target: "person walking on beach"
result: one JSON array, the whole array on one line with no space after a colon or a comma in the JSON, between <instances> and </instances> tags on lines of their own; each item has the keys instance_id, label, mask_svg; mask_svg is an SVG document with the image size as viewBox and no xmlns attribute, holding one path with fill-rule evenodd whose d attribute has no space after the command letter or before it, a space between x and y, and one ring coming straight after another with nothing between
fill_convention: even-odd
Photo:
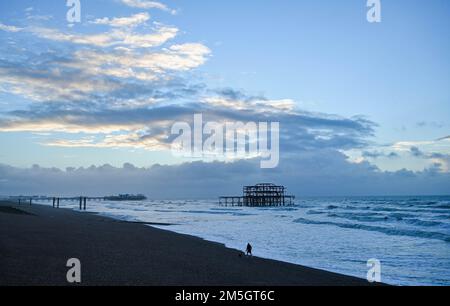
<instances>
[{"instance_id":1,"label":"person walking on beach","mask_svg":"<svg viewBox=\"0 0 450 306\"><path fill-rule=\"evenodd\" d=\"M248 243L246 249L246 253L247 257L248 255L252 256L252 247L250 243Z\"/></svg>"}]
</instances>

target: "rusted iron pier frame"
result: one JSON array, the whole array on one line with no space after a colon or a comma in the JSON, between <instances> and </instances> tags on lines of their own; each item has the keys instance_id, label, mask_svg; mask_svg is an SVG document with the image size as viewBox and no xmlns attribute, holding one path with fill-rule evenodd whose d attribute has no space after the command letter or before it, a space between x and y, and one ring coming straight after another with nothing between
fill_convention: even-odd
<instances>
[{"instance_id":1,"label":"rusted iron pier frame","mask_svg":"<svg viewBox=\"0 0 450 306\"><path fill-rule=\"evenodd\" d=\"M266 196L264 197L219 197L219 204L226 207L231 206L229 207L237 206L260 207L283 206L291 206L295 205L295 196L281 196L283 197L275 196Z\"/></svg>"},{"instance_id":2,"label":"rusted iron pier frame","mask_svg":"<svg viewBox=\"0 0 450 306\"><path fill-rule=\"evenodd\" d=\"M237 206L260 207L283 206L290 206L295 205L295 196L290 195L286 195L286 188L283 186L278 186L274 184L267 183L264 183L253 186L245 186L243 189L243 197L231 196L219 197L219 204L223 206Z\"/></svg>"}]
</instances>

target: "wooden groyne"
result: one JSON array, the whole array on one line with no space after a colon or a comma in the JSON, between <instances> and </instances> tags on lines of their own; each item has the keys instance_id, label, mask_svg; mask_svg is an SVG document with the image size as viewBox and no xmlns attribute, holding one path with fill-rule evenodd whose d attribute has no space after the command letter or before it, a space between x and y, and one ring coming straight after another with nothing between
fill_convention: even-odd
<instances>
[{"instance_id":1,"label":"wooden groyne","mask_svg":"<svg viewBox=\"0 0 450 306\"><path fill-rule=\"evenodd\" d=\"M60 208L60 204L62 201L69 202L73 202L78 203L79 210L86 211L87 209L87 205L88 201L104 201L106 197L88 197L80 196L78 197L37 197L39 198L33 197L19 197L11 198L12 201L17 201L19 205L32 205L33 201L46 202L52 202L52 208Z\"/></svg>"}]
</instances>

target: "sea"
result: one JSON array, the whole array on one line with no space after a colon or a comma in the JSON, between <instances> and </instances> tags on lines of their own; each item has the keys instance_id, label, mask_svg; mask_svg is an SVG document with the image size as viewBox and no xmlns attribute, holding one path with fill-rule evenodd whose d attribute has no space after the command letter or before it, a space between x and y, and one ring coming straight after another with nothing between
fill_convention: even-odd
<instances>
[{"instance_id":1,"label":"sea","mask_svg":"<svg viewBox=\"0 0 450 306\"><path fill-rule=\"evenodd\" d=\"M380 261L380 274L382 282L394 285L450 285L450 196L432 196L420 197L336 197L304 198L296 199L296 206L259 208L247 207L220 207L217 199L205 200L148 200L140 202L88 202L88 211L122 220L172 225L151 225L159 228L179 233L193 235L207 240L221 243L228 247L243 251L248 243L252 244L254 256L278 260L326 270L362 278L366 278L374 259ZM78 202L62 202L60 207L78 209ZM41 202L45 205L52 205L47 202Z\"/></svg>"}]
</instances>

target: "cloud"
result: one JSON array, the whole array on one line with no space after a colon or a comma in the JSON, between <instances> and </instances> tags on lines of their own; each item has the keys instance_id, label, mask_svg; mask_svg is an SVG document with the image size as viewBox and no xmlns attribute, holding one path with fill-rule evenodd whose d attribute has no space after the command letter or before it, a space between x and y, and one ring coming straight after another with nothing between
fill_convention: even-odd
<instances>
[{"instance_id":1,"label":"cloud","mask_svg":"<svg viewBox=\"0 0 450 306\"><path fill-rule=\"evenodd\" d=\"M46 52L19 52L11 46L5 48L4 55L0 59L0 91L20 96L33 103L0 113L0 132L25 132L40 133L39 144L51 147L108 149L115 148L128 148L152 151L168 151L173 137L169 131L175 122L182 121L192 124L193 114L202 113L205 121L226 122L279 122L281 126L280 152L281 158L280 167L269 172L261 170L258 159L248 159L231 162L194 162L171 166L154 165L149 168L137 168L129 163L120 169L109 165L63 170L36 166L26 170L0 164L0 193L58 193L70 195L84 193L99 195L122 192L147 192L156 197L216 196L236 193L245 184L269 181L285 184L297 195L400 194L409 194L411 190L421 193L448 193L448 164L448 155L441 153L427 153L421 147L435 142L399 142L392 146L395 152L367 151L369 141L377 124L364 117L345 117L301 110L296 101L287 97L268 97L230 88L208 88L191 72L205 64L211 55L211 50L203 44L195 42L171 41L181 32L178 28L154 22L151 30L146 26L151 16L146 12L124 17L97 18L89 25L93 31L81 33L44 27L17 27L0 24L0 29L24 38L33 35L39 43L45 43L48 48ZM375 159L381 157L393 158L399 156L397 152L408 152L432 160L433 166L422 172L401 171L395 172L383 172L366 161L353 163L339 151L364 150L362 156ZM170 11L164 4L152 1L122 0L124 4L141 9L153 8ZM106 32L92 24L108 26Z\"/></svg>"},{"instance_id":2,"label":"cloud","mask_svg":"<svg viewBox=\"0 0 450 306\"><path fill-rule=\"evenodd\" d=\"M278 168L268 171L260 169L258 159L229 162L194 162L177 165L154 165L147 168L139 168L127 163L122 167L115 167L107 165L84 168L69 168L65 171L54 168L44 168L37 166L25 169L0 164L0 175L4 180L0 182L0 194L42 194L68 196L83 194L91 196L102 196L115 193L144 193L153 198L208 198L215 199L219 196L229 194L239 194L243 185L269 181L287 186L290 192L297 196L356 195L383 195L387 194L398 195L411 195L412 189L415 195L430 194L448 194L450 190L450 173L438 173L432 168L419 172L403 170L395 172L383 172L368 163L353 164L349 162L345 156L332 150L318 150L314 152L307 152L283 158Z\"/></svg>"},{"instance_id":3,"label":"cloud","mask_svg":"<svg viewBox=\"0 0 450 306\"><path fill-rule=\"evenodd\" d=\"M140 53L130 52L126 50L116 50L112 52L107 52L92 50L83 50L75 53L73 61L62 64L70 67L75 68L91 75L102 75L121 78L131 78L146 81L153 81L164 75L168 72L179 71L188 71L203 65L206 61L210 52L208 48L201 44L188 43L190 44L174 45L159 51ZM135 41L133 43L144 43L143 41L139 42ZM148 38L142 37L138 39L146 39ZM150 43L149 39L146 43ZM127 39L134 39L130 37Z\"/></svg>"},{"instance_id":4,"label":"cloud","mask_svg":"<svg viewBox=\"0 0 450 306\"><path fill-rule=\"evenodd\" d=\"M0 23L0 30L8 32L12 32L14 33L18 32L23 31L23 28L18 27L10 25L6 25L2 23Z\"/></svg>"},{"instance_id":5,"label":"cloud","mask_svg":"<svg viewBox=\"0 0 450 306\"><path fill-rule=\"evenodd\" d=\"M144 23L150 19L150 15L148 13L144 12L145 13L140 13L133 15L129 17L125 17L107 18L107 17L96 19L90 23L102 25L107 25L113 27L133 27Z\"/></svg>"},{"instance_id":6,"label":"cloud","mask_svg":"<svg viewBox=\"0 0 450 306\"><path fill-rule=\"evenodd\" d=\"M53 16L51 15L33 14L34 10L35 11L33 7L29 7L24 10L25 11L25 15L27 20L36 21L47 21L53 19Z\"/></svg>"},{"instance_id":7,"label":"cloud","mask_svg":"<svg viewBox=\"0 0 450 306\"><path fill-rule=\"evenodd\" d=\"M142 149L156 151L167 151L171 149L170 143L166 141L167 139L165 134L159 134L157 135L147 130L143 133L136 132L123 134L110 134L105 136L101 141L97 141L91 137L75 140L62 139L50 141L45 143L46 146L54 147L77 148L129 148Z\"/></svg>"},{"instance_id":8,"label":"cloud","mask_svg":"<svg viewBox=\"0 0 450 306\"><path fill-rule=\"evenodd\" d=\"M450 154L437 153L433 153L429 155L429 158L433 161L435 165L440 171L449 173L450 171Z\"/></svg>"},{"instance_id":9,"label":"cloud","mask_svg":"<svg viewBox=\"0 0 450 306\"><path fill-rule=\"evenodd\" d=\"M450 140L450 135L448 136L442 137L436 140L437 141L439 141Z\"/></svg>"},{"instance_id":10,"label":"cloud","mask_svg":"<svg viewBox=\"0 0 450 306\"><path fill-rule=\"evenodd\" d=\"M396 158L401 157L396 152L392 152L386 153L378 151L364 151L363 150L362 155L364 158L376 159L382 157L392 158Z\"/></svg>"},{"instance_id":11,"label":"cloud","mask_svg":"<svg viewBox=\"0 0 450 306\"><path fill-rule=\"evenodd\" d=\"M131 91L130 86L136 94L142 91L137 87L146 88L164 87L164 83L178 78L172 74L179 72L186 72L202 65L206 62L211 51L206 46L197 43L173 44L165 48L154 48L145 51L123 48L108 49L88 48L82 48L64 53L58 53L53 51L36 53L29 52L25 53L20 57L10 56L0 59L0 91L9 92L36 101L73 101L97 99L102 96L113 93L118 96ZM127 37L126 42L128 46L155 46L165 41L174 35L176 31L160 28L157 36L153 34ZM18 51L12 48L7 53L14 54ZM136 80L143 81L136 84Z\"/></svg>"},{"instance_id":12,"label":"cloud","mask_svg":"<svg viewBox=\"0 0 450 306\"><path fill-rule=\"evenodd\" d=\"M420 158L431 160L436 168L443 172L449 172L450 170L450 154L445 153L433 152L424 152L419 149L420 148L415 147L411 147L410 149L410 153L415 157Z\"/></svg>"},{"instance_id":13,"label":"cloud","mask_svg":"<svg viewBox=\"0 0 450 306\"><path fill-rule=\"evenodd\" d=\"M421 128L428 127L435 128L439 128L439 129L443 127L444 125L441 123L433 121L421 121L416 123L416 126Z\"/></svg>"},{"instance_id":14,"label":"cloud","mask_svg":"<svg viewBox=\"0 0 450 306\"><path fill-rule=\"evenodd\" d=\"M86 102L86 108L79 106L75 109L61 104L48 103L46 108L42 107L37 112L33 110L12 111L6 118L0 119L0 131L9 132L15 131L54 132L96 134L103 134L98 137L87 141L71 140L71 138L52 140L44 144L51 146L70 147L126 147L150 150L170 149L170 143L174 136L170 134L173 123L181 121L186 122L192 126L193 114L202 113L205 121L212 121L221 123L230 122L259 122L276 121L281 123L280 146L283 154L295 154L301 151L321 149L326 148L340 150L359 148L366 146L366 138L372 134L373 123L365 120L333 117L323 114L300 112L288 112L272 107L270 99L268 104L264 108L272 111L262 113L258 110L237 111L226 106L217 106L202 102L177 104L168 104L164 102L154 102L144 107L126 108L111 108L107 105L94 105Z\"/></svg>"},{"instance_id":15,"label":"cloud","mask_svg":"<svg viewBox=\"0 0 450 306\"><path fill-rule=\"evenodd\" d=\"M431 145L435 142L433 141L400 141L391 145L391 148L397 151L411 151L411 147L414 147Z\"/></svg>"},{"instance_id":16,"label":"cloud","mask_svg":"<svg viewBox=\"0 0 450 306\"><path fill-rule=\"evenodd\" d=\"M175 10L171 10L168 6L160 2L145 0L120 0L126 5L127 5L131 7L143 9L159 9L161 10L170 12L171 14L175 14L176 12Z\"/></svg>"},{"instance_id":17,"label":"cloud","mask_svg":"<svg viewBox=\"0 0 450 306\"><path fill-rule=\"evenodd\" d=\"M269 111L293 111L295 107L295 102L291 99L286 99L274 100L255 98L242 100L238 99L231 99L227 97L221 96L212 96L203 98L205 102L211 105L221 107L233 109L238 111L243 110L247 110L252 109L261 113Z\"/></svg>"},{"instance_id":18,"label":"cloud","mask_svg":"<svg viewBox=\"0 0 450 306\"><path fill-rule=\"evenodd\" d=\"M411 147L410 150L411 154L416 157L423 157L424 155L424 153L417 147Z\"/></svg>"},{"instance_id":19,"label":"cloud","mask_svg":"<svg viewBox=\"0 0 450 306\"><path fill-rule=\"evenodd\" d=\"M163 25L155 22L151 33L139 33L132 30L136 26L144 23L151 17L146 13L141 13L129 17L115 18L103 18L97 19L92 23L108 25L116 29L108 32L102 32L94 34L68 33L57 29L39 26L32 26L21 28L14 26L0 23L0 30L16 33L19 32L25 32L30 33L40 38L60 42L84 45L88 45L96 47L119 47L121 46L129 48L150 48L160 46L172 39L176 36L179 30L177 28Z\"/></svg>"},{"instance_id":20,"label":"cloud","mask_svg":"<svg viewBox=\"0 0 450 306\"><path fill-rule=\"evenodd\" d=\"M435 171L442 172L449 172L450 166L449 161L450 143L446 141L446 137L441 140L404 141L398 142L392 144L381 145L375 146L382 151L369 151L365 150L360 153L362 157L374 160L381 157L394 158L404 158L408 162L415 162L416 170L418 167L432 167ZM399 160L400 165L404 160ZM355 152L352 152L353 157Z\"/></svg>"},{"instance_id":21,"label":"cloud","mask_svg":"<svg viewBox=\"0 0 450 306\"><path fill-rule=\"evenodd\" d=\"M28 54L28 58L20 58L20 61L13 61L7 57L0 60L0 78L4 84L1 90L24 96L30 99L39 101L58 100L79 100L94 92L108 93L123 85L117 78L125 80L155 81L162 78L174 78L166 74L176 72L185 72L203 65L211 52L209 48L199 43L177 43L164 48L160 46L177 36L178 28L169 27L156 23L151 33L136 33L128 27L116 29L112 31L93 34L85 34L65 33L54 29L42 27L30 27L23 30L42 39L47 39L62 43L87 45L87 48L73 48L72 54L57 55L52 51L46 53ZM131 25L138 21L142 21L148 18L148 13L132 15L130 18L99 19L95 22L113 25Z\"/></svg>"},{"instance_id":22,"label":"cloud","mask_svg":"<svg viewBox=\"0 0 450 306\"><path fill-rule=\"evenodd\" d=\"M39 37L50 40L75 44L96 46L97 47L115 47L122 46L132 48L149 48L159 46L174 38L178 32L178 28L165 26L159 24L153 29L153 33L147 34L142 34L133 32L129 29L120 28L109 32L104 32L96 34L73 34L62 32L56 29L41 27L36 27L28 28L25 30Z\"/></svg>"},{"instance_id":23,"label":"cloud","mask_svg":"<svg viewBox=\"0 0 450 306\"><path fill-rule=\"evenodd\" d=\"M112 80L95 78L83 72L65 69L56 62L46 62L49 59L59 60L52 54L42 55L41 59L35 58L34 64L11 62L0 60L0 80L2 84L0 90L12 93L36 101L63 100L79 100L84 98L94 92L108 92L117 88L118 84Z\"/></svg>"},{"instance_id":24,"label":"cloud","mask_svg":"<svg viewBox=\"0 0 450 306\"><path fill-rule=\"evenodd\" d=\"M399 154L398 154L395 152L390 152L387 156L387 157L392 158L396 158L400 157Z\"/></svg>"},{"instance_id":25,"label":"cloud","mask_svg":"<svg viewBox=\"0 0 450 306\"><path fill-rule=\"evenodd\" d=\"M180 73L187 72L203 65L212 51L202 44L189 42L172 44L164 47L141 50L135 46L153 46L168 41L172 36L165 37L161 40L153 41L144 34L128 35L123 41L123 45L107 47L101 45L111 45L116 31L89 35L67 34L40 28L33 30L37 36L62 42L78 37L79 42L88 41L88 47L76 48L66 54L57 54L53 52L30 54L17 60L0 59L0 79L4 85L3 90L39 102L29 108L5 113L0 118L0 132L51 132L98 134L96 138L75 139L67 134L66 138L54 139L42 143L49 146L72 147L97 147L101 148L126 147L154 150L167 149L170 138L170 128L177 120L191 123L194 113L202 113L206 120L220 122L232 121L253 122L275 121L282 123L281 150L292 153L298 150L313 150L319 148L345 149L362 147L373 132L374 123L362 118L348 118L301 111L292 99L272 99L262 96L254 96L230 88L220 89L208 89L202 84L186 80ZM158 24L160 32L176 34L177 30L171 31ZM107 19L108 24L115 19Z\"/></svg>"}]
</instances>

